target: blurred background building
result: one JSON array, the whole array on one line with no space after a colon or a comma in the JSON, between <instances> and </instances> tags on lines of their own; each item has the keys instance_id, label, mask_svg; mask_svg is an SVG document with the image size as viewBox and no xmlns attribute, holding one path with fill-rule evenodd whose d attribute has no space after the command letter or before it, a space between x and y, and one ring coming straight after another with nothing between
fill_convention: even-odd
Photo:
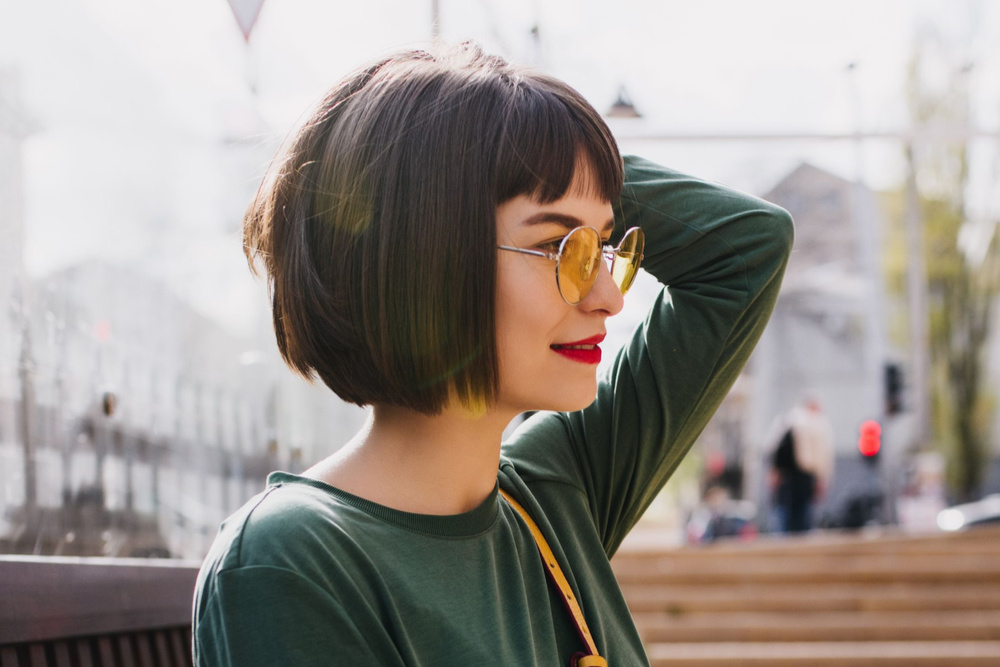
<instances>
[{"instance_id":1,"label":"blurred background building","mask_svg":"<svg viewBox=\"0 0 1000 667\"><path fill-rule=\"evenodd\" d=\"M757 393L755 405L758 425L786 413L807 397L816 397L832 424L836 462L832 487L818 508L821 520L842 525L848 504L882 486L857 448L860 423L873 418L884 425L884 439L908 444L909 435L899 431L895 418L900 410L888 411L885 380L888 364L896 365L885 334L884 305L886 301L880 272L868 270L876 240L864 238L865 231L883 227L883 215L872 192L867 188L808 164L799 165L763 197L785 207L796 221L797 238L776 310L751 366ZM764 466L780 434L770 428L752 460ZM898 465L901 447L887 448L893 455L890 469Z\"/></svg>"},{"instance_id":2,"label":"blurred background building","mask_svg":"<svg viewBox=\"0 0 1000 667\"><path fill-rule=\"evenodd\" d=\"M115 0L51 0L29 3L0 0L0 552L201 557L222 519L260 489L270 469L301 470L350 439L366 413L286 371L276 354L264 286L250 277L240 247L240 217L273 153L306 107L332 82L363 61L437 33L450 42L468 38L567 80L607 114L623 149L756 194L786 207L798 222L796 247L773 319L750 364L652 513L677 528L711 484L723 486L761 530L769 528L766 472L782 415L807 394L817 395L833 425L836 466L832 487L818 510L823 526L901 521L898 499L930 495L920 526L933 527L934 506L1000 490L1000 425L995 417L1000 361L996 300L1000 285L986 286L996 261L1000 124L1000 8L983 2L851 2L827 6L788 1L693 3L532 1L320 3L160 2L143 9ZM986 331L985 341L967 359L947 347L937 321L960 321L949 276L970 275L983 298L962 311L982 314L965 332ZM961 402L946 360L977 363L973 446L963 448ZM643 276L610 328L609 346L621 342L642 318L656 285ZM858 453L859 429L869 419L882 425L881 452L868 460ZM230 5L260 17L238 28Z\"/></svg>"}]
</instances>

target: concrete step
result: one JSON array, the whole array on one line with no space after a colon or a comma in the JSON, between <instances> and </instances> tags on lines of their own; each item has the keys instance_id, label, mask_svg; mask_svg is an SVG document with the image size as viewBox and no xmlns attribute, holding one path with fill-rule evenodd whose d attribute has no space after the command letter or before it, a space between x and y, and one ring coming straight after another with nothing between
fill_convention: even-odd
<instances>
[{"instance_id":1,"label":"concrete step","mask_svg":"<svg viewBox=\"0 0 1000 667\"><path fill-rule=\"evenodd\" d=\"M701 559L679 558L672 554L647 555L615 559L614 568L618 580L623 584L730 584L742 582L772 583L791 582L841 583L858 582L886 583L891 582L954 582L1000 583L1000 545L993 553L921 554L874 553L862 555L788 554L749 558L737 563L731 559L713 558L708 555Z\"/></svg>"},{"instance_id":2,"label":"concrete step","mask_svg":"<svg viewBox=\"0 0 1000 667\"><path fill-rule=\"evenodd\" d=\"M844 667L874 666L881 667L997 667L1000 663L1000 641L963 641L959 642L868 642L748 643L738 642L651 644L648 651L652 667L769 667L773 666Z\"/></svg>"},{"instance_id":3,"label":"concrete step","mask_svg":"<svg viewBox=\"0 0 1000 667\"><path fill-rule=\"evenodd\" d=\"M939 533L915 536L887 530L875 532L847 532L817 531L803 535L786 536L778 535L763 535L748 541L737 539L720 540L711 544L679 546L672 543L655 528L640 524L624 541L615 557L615 561L636 557L665 554L681 559L728 558L743 559L793 553L798 556L805 557L813 554L822 556L877 553L881 554L900 553L935 555L965 553L996 554L1000 541L1000 527L985 526L959 533Z\"/></svg>"},{"instance_id":4,"label":"concrete step","mask_svg":"<svg viewBox=\"0 0 1000 667\"><path fill-rule=\"evenodd\" d=\"M918 586L899 584L810 584L748 584L716 586L682 585L623 585L622 590L633 614L654 611L676 615L695 612L812 612L833 611L922 611L945 610L1000 610L1000 584L947 584Z\"/></svg>"},{"instance_id":5,"label":"concrete step","mask_svg":"<svg viewBox=\"0 0 1000 667\"><path fill-rule=\"evenodd\" d=\"M763 537L749 543L731 542L694 547L666 548L649 532L625 543L612 562L654 667L688 665L711 667L807 665L811 667L922 666L1000 667L1000 528L976 529L964 533L913 536L883 531L876 533L818 533L790 538Z\"/></svg>"},{"instance_id":6,"label":"concrete step","mask_svg":"<svg viewBox=\"0 0 1000 667\"><path fill-rule=\"evenodd\" d=\"M646 646L654 643L739 642L922 641L1000 641L1000 611L936 611L930 612L875 612L766 613L701 613L676 616L652 612L634 614L634 620Z\"/></svg>"}]
</instances>

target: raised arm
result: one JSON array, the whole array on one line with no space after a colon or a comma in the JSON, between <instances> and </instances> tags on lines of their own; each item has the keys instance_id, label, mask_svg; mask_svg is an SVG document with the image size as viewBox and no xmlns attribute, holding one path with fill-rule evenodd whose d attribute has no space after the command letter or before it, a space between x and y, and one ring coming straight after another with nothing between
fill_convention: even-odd
<instances>
[{"instance_id":1,"label":"raised arm","mask_svg":"<svg viewBox=\"0 0 1000 667\"><path fill-rule=\"evenodd\" d=\"M774 307L793 238L792 221L785 210L754 197L664 168L639 158L626 157L626 185L616 212L616 235L633 226L641 226L646 236L645 269L667 288L658 296L646 319L620 353L591 406L582 411L532 420L514 437L506 450L527 480L569 483L583 491L606 552L611 556L707 424L748 359Z\"/></svg>"}]
</instances>

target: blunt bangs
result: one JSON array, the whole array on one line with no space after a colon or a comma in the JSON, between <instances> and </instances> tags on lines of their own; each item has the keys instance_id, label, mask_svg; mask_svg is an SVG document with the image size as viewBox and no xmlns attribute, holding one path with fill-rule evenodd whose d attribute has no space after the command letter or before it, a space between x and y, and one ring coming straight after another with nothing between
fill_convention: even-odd
<instances>
[{"instance_id":1,"label":"blunt bangs","mask_svg":"<svg viewBox=\"0 0 1000 667\"><path fill-rule=\"evenodd\" d=\"M576 170L583 164L590 168L586 192L610 202L617 201L622 191L624 176L623 163L615 140L608 127L596 110L571 87L551 77L529 72L523 76L512 99L504 138L499 148L495 194L499 204L523 194L541 203L556 201L565 195L573 180Z\"/></svg>"}]
</instances>

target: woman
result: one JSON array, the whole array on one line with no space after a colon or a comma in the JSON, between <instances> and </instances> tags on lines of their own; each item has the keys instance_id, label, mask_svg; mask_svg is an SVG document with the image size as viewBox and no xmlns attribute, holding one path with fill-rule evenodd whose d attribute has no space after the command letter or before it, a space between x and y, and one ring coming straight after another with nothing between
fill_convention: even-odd
<instances>
[{"instance_id":1,"label":"woman","mask_svg":"<svg viewBox=\"0 0 1000 667\"><path fill-rule=\"evenodd\" d=\"M560 665L597 652L613 666L648 663L608 560L699 434L745 363L773 307L792 238L788 214L765 202L620 154L599 114L568 86L465 45L446 51L401 53L353 74L331 92L274 166L244 221L248 258L262 262L272 288L275 329L280 351L293 370L322 380L343 399L372 407L371 420L352 442L300 476L274 472L265 491L226 521L202 569L195 601L194 648L198 665ZM595 377L607 318L620 311L645 238L645 269L668 286L605 377ZM543 410L524 423L501 448L501 433L513 416ZM568 602L548 578L551 561L563 572ZM543 563L528 519L552 552ZM606 664L598 657L583 657L578 665ZM601 259L617 247L611 271ZM563 604L578 606L582 620L571 615Z\"/></svg>"}]
</instances>

